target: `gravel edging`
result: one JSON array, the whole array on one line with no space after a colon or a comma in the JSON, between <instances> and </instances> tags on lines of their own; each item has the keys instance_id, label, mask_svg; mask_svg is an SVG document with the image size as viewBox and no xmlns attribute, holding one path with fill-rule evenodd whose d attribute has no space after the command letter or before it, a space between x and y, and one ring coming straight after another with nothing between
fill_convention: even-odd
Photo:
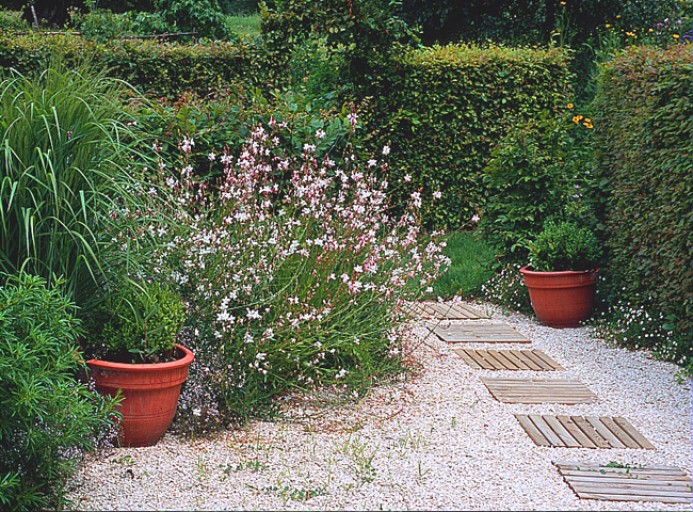
<instances>
[{"instance_id":1,"label":"gravel edging","mask_svg":"<svg viewBox=\"0 0 693 512\"><path fill-rule=\"evenodd\" d=\"M505 404L494 401L479 379L483 376L537 376L537 372L473 370L451 350L460 346L442 342L417 325L409 347L422 370L396 383L376 387L364 400L324 410L307 400L300 406L293 402L288 419L276 423L254 422L244 428L223 432L204 439L190 439L166 435L156 447L104 451L88 458L68 485L69 496L80 510L381 510L688 510L692 507L652 503L579 500L552 465L553 460L578 460L583 462L675 465L691 473L691 383L677 383L675 365L654 360L647 353L609 347L591 336L588 328L558 330L543 326L519 314L504 315L496 306L476 304L492 314L491 322L505 322L532 339L532 347L543 350L567 370L563 372L541 372L541 377L577 378L598 395L596 403L570 406ZM625 416L658 450L546 448L535 446L513 417L515 413ZM528 345L505 344L501 348L529 349ZM464 344L465 348L489 348L483 344Z\"/></svg>"}]
</instances>

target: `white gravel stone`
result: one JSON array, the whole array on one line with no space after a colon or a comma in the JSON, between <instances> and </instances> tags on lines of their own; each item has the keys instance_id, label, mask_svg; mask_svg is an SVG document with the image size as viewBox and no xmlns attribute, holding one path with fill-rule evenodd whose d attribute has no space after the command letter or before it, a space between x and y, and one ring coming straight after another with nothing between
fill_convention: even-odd
<instances>
[{"instance_id":1,"label":"white gravel stone","mask_svg":"<svg viewBox=\"0 0 693 512\"><path fill-rule=\"evenodd\" d=\"M541 372L542 377L578 378L599 396L595 403L570 406L505 404L494 401L479 379L483 376L538 376L535 372L473 370L451 350L457 345L444 343L419 326L409 343L419 370L392 384L379 386L359 402L327 407L308 401L293 401L286 407L286 418L274 423L254 422L241 429L219 433L203 440L166 435L156 447L112 450L89 457L68 485L77 509L116 510L520 510L688 510L692 507L652 503L579 500L552 464L554 460L672 465L691 471L691 383L678 381L676 365L654 360L648 353L609 347L591 335L588 328L551 329L518 314L505 315L492 305L476 304L493 314L493 322L506 322L531 339L533 348L541 349L567 369L563 372ZM656 450L611 449L601 450L537 447L514 419L515 413L624 416L656 446ZM530 346L517 344L491 347L525 349ZM483 344L465 344L465 348L490 348Z\"/></svg>"}]
</instances>

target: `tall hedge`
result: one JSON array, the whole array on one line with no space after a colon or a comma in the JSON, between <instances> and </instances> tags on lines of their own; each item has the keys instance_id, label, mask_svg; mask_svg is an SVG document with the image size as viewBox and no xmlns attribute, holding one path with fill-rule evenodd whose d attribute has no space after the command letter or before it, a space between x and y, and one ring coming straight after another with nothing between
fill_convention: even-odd
<instances>
[{"instance_id":1,"label":"tall hedge","mask_svg":"<svg viewBox=\"0 0 693 512\"><path fill-rule=\"evenodd\" d=\"M631 48L601 67L595 104L597 146L597 168L603 183L607 183L605 217L607 233L606 242L610 258L609 265L615 290L634 306L653 308L671 319L678 339L685 340L685 346L679 348L679 357L693 355L693 154L693 55L690 45L678 45L665 50L649 47Z\"/></svg>"},{"instance_id":2,"label":"tall hedge","mask_svg":"<svg viewBox=\"0 0 693 512\"><path fill-rule=\"evenodd\" d=\"M482 207L485 194L481 178L491 149L512 126L538 116L540 112L563 106L570 91L569 54L559 48L541 49L452 45L412 51L391 68L374 99L375 117L370 124L379 134L379 138L392 146L390 165L391 179L404 196L421 188L428 225L455 227L465 226ZM432 193L439 190L443 193L441 200L432 201ZM409 174L411 181L403 180Z\"/></svg>"},{"instance_id":3,"label":"tall hedge","mask_svg":"<svg viewBox=\"0 0 693 512\"><path fill-rule=\"evenodd\" d=\"M0 35L0 69L14 68L23 73L45 67L48 58L55 52L61 52L68 58L91 58L97 65L111 69L113 75L126 80L150 96L175 99L184 92L191 92L203 95L237 81L262 87L282 79L281 75L273 64L274 60L262 47L240 43L180 44L150 40L114 40L107 43L95 43L76 35L67 34L53 35L35 34L21 35L5 33Z\"/></svg>"}]
</instances>

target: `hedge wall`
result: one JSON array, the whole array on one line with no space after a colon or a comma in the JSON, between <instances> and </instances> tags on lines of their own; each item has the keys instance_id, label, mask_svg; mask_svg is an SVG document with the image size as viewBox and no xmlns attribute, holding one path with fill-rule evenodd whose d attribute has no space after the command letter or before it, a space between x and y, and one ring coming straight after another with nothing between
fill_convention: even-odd
<instances>
[{"instance_id":1,"label":"hedge wall","mask_svg":"<svg viewBox=\"0 0 693 512\"><path fill-rule=\"evenodd\" d=\"M376 116L371 122L379 131L379 138L393 147L390 165L392 183L402 185L403 196L418 188L423 188L424 205L428 224L455 228L466 225L483 204L484 196L481 177L491 149L513 124L531 119L542 111L564 105L570 90L571 75L568 69L569 54L560 49L503 48L498 46L480 47L461 45L451 45L412 51L389 71L374 100ZM436 189L444 193L440 200L431 202L431 195ZM405 175L411 175L412 182L402 184Z\"/></svg>"},{"instance_id":2,"label":"hedge wall","mask_svg":"<svg viewBox=\"0 0 693 512\"><path fill-rule=\"evenodd\" d=\"M21 35L6 33L0 35L0 68L12 67L23 73L32 70L44 68L46 61L52 53L59 51L69 58L84 57L91 58L97 65L112 69L113 75L126 80L150 96L174 99L187 91L202 95L236 81L242 81L247 85L265 86L281 78L268 53L261 47L241 43L179 44L147 40L114 40L103 44L88 41L77 35L53 35L35 34Z\"/></svg>"},{"instance_id":3,"label":"hedge wall","mask_svg":"<svg viewBox=\"0 0 693 512\"><path fill-rule=\"evenodd\" d=\"M664 314L675 327L675 333L685 346L678 346L677 358L693 356L693 198L693 56L690 45L678 45L666 50L644 47L630 49L601 68L595 105L595 134L597 138L597 170L603 179L608 180L605 218L607 231L606 242L610 257L609 265L615 290L634 306L651 308Z\"/></svg>"}]
</instances>

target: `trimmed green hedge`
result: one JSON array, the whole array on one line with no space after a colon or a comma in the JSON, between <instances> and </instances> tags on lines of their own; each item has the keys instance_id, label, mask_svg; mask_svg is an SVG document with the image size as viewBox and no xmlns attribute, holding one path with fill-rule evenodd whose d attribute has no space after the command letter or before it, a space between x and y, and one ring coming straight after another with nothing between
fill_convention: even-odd
<instances>
[{"instance_id":1,"label":"trimmed green hedge","mask_svg":"<svg viewBox=\"0 0 693 512\"><path fill-rule=\"evenodd\" d=\"M374 99L375 118L369 122L379 133L378 139L392 146L390 165L391 179L403 196L421 188L427 224L457 228L468 225L470 220L483 206L485 196L481 178L492 148L511 127L535 117L541 112L564 106L570 91L571 74L568 69L569 54L560 49L507 48L498 46L481 47L462 45L452 45L413 51L407 54L398 65L389 70ZM440 200L432 201L431 196L438 189L444 194ZM411 182L403 182L404 175L412 176Z\"/></svg>"},{"instance_id":2,"label":"trimmed green hedge","mask_svg":"<svg viewBox=\"0 0 693 512\"><path fill-rule=\"evenodd\" d=\"M680 360L693 357L693 271L691 267L693 247L693 91L690 84L693 73L693 56L690 45L678 45L666 50L644 47L630 49L601 67L595 104L595 130L597 138L597 170L601 179L606 180L606 240L614 289L620 297L637 307L652 308L667 317L674 328L675 337L685 343L676 347L658 347Z\"/></svg>"},{"instance_id":3,"label":"trimmed green hedge","mask_svg":"<svg viewBox=\"0 0 693 512\"><path fill-rule=\"evenodd\" d=\"M90 58L99 66L110 68L113 75L126 80L150 96L175 99L185 92L192 92L203 96L237 81L262 87L281 79L270 56L263 48L242 43L177 44L148 40L116 40L105 43L95 43L76 35L50 35L36 34L20 35L7 33L0 35L0 69L12 67L23 73L45 67L48 57L57 51L65 54L67 58Z\"/></svg>"}]
</instances>

